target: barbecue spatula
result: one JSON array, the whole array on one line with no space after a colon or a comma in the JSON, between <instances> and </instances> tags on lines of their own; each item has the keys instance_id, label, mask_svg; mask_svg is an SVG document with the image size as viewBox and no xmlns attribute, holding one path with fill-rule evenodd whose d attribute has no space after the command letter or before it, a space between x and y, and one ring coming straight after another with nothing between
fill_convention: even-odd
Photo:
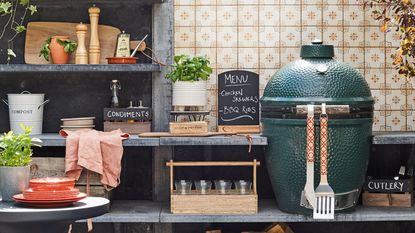
<instances>
[{"instance_id":1,"label":"barbecue spatula","mask_svg":"<svg viewBox=\"0 0 415 233\"><path fill-rule=\"evenodd\" d=\"M327 175L328 169L328 116L326 113L326 106L323 102L322 107L322 112L320 116L320 182L319 186L315 189L316 201L316 205L313 212L313 219L334 219L334 212L335 196L333 190L328 183Z\"/></svg>"}]
</instances>

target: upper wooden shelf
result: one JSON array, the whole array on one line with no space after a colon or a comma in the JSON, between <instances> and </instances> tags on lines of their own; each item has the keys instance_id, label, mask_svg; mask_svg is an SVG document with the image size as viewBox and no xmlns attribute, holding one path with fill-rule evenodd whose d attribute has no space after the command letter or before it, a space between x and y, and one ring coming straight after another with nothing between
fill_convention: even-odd
<instances>
[{"instance_id":1,"label":"upper wooden shelf","mask_svg":"<svg viewBox=\"0 0 415 233\"><path fill-rule=\"evenodd\" d=\"M138 64L108 64L90 65L68 64L62 65L48 64L44 65L22 64L0 64L0 73L3 72L3 73L12 72L14 73L19 72L23 73L48 72L157 72L161 71L161 66L157 64L143 63Z\"/></svg>"}]
</instances>

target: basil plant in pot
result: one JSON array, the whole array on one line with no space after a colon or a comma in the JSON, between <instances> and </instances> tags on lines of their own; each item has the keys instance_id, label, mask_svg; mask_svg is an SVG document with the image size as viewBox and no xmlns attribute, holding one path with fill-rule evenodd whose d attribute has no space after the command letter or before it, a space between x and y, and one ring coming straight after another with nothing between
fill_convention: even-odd
<instances>
[{"instance_id":1,"label":"basil plant in pot","mask_svg":"<svg viewBox=\"0 0 415 233\"><path fill-rule=\"evenodd\" d=\"M170 73L166 75L166 78L171 80L173 83L172 104L177 111L184 111L186 107L205 107L207 103L207 81L213 69L209 66L210 62L206 57L200 56L190 57L186 55L175 55L174 60L173 69Z\"/></svg>"},{"instance_id":2,"label":"basil plant in pot","mask_svg":"<svg viewBox=\"0 0 415 233\"><path fill-rule=\"evenodd\" d=\"M29 135L32 129L30 126L20 125L24 132L21 134L14 134L12 130L0 136L0 192L2 197L2 201L12 201L13 195L20 193L26 188L28 187L30 175L30 165L32 153L32 146L41 146L42 141L36 138L31 138Z\"/></svg>"}]
</instances>

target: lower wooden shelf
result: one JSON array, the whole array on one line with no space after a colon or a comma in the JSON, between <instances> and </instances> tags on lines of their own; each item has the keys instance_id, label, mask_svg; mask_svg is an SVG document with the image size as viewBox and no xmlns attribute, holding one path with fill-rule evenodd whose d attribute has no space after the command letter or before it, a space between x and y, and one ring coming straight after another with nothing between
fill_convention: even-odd
<instances>
[{"instance_id":1,"label":"lower wooden shelf","mask_svg":"<svg viewBox=\"0 0 415 233\"><path fill-rule=\"evenodd\" d=\"M218 222L223 223L256 222L354 222L377 221L415 221L415 207L407 208L364 207L358 206L355 211L347 213L340 213L336 215L334 220L314 220L311 215L307 216L303 215L284 213L278 209L274 200L260 200L258 214L236 215L199 215L177 214L170 214L170 204L147 201L113 201L109 213L93 219L94 222L109 222L132 223L138 223L142 222L151 223L202 223L207 222L211 223Z\"/></svg>"}]
</instances>

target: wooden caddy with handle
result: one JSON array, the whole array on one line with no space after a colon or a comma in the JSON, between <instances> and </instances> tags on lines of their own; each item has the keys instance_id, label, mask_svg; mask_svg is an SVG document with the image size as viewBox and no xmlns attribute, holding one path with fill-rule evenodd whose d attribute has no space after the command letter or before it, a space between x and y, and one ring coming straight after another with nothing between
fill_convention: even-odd
<instances>
[{"instance_id":1,"label":"wooden caddy with handle","mask_svg":"<svg viewBox=\"0 0 415 233\"><path fill-rule=\"evenodd\" d=\"M174 162L171 160L165 164L170 168L170 182L171 204L171 212L174 214L256 214L258 210L257 179L257 167L261 164L256 159L248 162L220 161L222 162ZM204 166L253 166L252 192L245 194L241 194L236 190L232 190L225 194L221 194L216 190L212 190L206 194L199 194L196 190L192 190L190 194L178 194L174 189L174 167L201 167Z\"/></svg>"}]
</instances>

